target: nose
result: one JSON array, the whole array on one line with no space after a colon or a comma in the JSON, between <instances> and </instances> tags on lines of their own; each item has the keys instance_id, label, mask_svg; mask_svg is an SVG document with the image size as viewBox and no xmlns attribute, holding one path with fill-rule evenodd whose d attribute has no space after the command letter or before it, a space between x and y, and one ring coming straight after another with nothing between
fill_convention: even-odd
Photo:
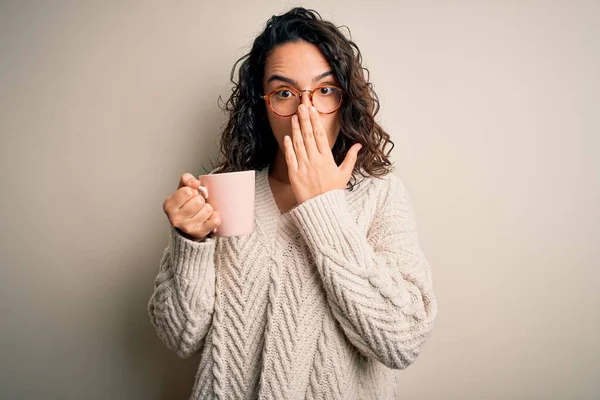
<instances>
[{"instance_id":1,"label":"nose","mask_svg":"<svg viewBox=\"0 0 600 400\"><path fill-rule=\"evenodd\" d=\"M301 104L304 104L307 108L311 106L312 104L312 103L310 99L310 92L309 90L305 90L301 92Z\"/></svg>"}]
</instances>

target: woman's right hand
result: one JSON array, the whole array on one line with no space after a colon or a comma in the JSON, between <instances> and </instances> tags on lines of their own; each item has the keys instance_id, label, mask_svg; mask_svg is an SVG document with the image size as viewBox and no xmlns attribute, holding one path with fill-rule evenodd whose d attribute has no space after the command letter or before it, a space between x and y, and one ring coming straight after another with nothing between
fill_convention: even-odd
<instances>
[{"instance_id":1,"label":"woman's right hand","mask_svg":"<svg viewBox=\"0 0 600 400\"><path fill-rule=\"evenodd\" d=\"M218 227L221 223L220 217L210 204L206 203L205 198L199 192L200 181L189 173L184 173L181 177L177 190L166 198L163 204L163 210L167 216L171 225L181 231L187 239L196 240L202 240Z\"/></svg>"}]
</instances>

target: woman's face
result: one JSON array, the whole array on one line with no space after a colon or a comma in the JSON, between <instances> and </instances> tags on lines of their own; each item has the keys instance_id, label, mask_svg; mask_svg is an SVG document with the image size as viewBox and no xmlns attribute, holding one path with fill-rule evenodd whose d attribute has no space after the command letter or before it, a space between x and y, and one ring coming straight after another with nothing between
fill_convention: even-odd
<instances>
[{"instance_id":1,"label":"woman's face","mask_svg":"<svg viewBox=\"0 0 600 400\"><path fill-rule=\"evenodd\" d=\"M321 85L328 85L339 86L331 67L316 46L304 41L300 41L292 43L286 43L275 48L268 57L266 61L263 85L264 95L280 88L289 87L299 90L312 90ZM291 136L291 116L283 117L276 114L267 106L267 113L269 122L280 149L283 153L283 140L286 135ZM339 110L329 114L320 114L320 118L326 131L331 149L335 143L340 129ZM302 103L308 107L312 105L308 92L303 92L302 97Z\"/></svg>"}]
</instances>

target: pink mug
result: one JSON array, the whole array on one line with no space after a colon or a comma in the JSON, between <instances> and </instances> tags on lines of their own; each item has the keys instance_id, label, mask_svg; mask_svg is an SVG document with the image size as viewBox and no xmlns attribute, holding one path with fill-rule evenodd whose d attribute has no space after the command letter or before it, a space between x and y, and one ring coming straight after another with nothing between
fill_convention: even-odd
<instances>
[{"instance_id":1,"label":"pink mug","mask_svg":"<svg viewBox=\"0 0 600 400\"><path fill-rule=\"evenodd\" d=\"M221 219L221 223L215 232L215 236L223 237L244 235L253 231L254 227L255 180L256 170L249 170L247 171L217 173L199 176L201 185L198 189L212 207L219 215Z\"/></svg>"}]
</instances>

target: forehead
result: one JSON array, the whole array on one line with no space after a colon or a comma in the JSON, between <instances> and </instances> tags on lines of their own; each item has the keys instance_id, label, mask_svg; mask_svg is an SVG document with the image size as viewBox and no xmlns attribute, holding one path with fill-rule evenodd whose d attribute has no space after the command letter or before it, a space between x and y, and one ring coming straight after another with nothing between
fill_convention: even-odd
<instances>
[{"instance_id":1,"label":"forehead","mask_svg":"<svg viewBox=\"0 0 600 400\"><path fill-rule=\"evenodd\" d=\"M265 82L271 74L280 74L298 81L308 83L316 76L331 69L330 65L317 47L310 43L303 41L299 41L291 43L285 43L274 48L267 58L265 65Z\"/></svg>"}]
</instances>

